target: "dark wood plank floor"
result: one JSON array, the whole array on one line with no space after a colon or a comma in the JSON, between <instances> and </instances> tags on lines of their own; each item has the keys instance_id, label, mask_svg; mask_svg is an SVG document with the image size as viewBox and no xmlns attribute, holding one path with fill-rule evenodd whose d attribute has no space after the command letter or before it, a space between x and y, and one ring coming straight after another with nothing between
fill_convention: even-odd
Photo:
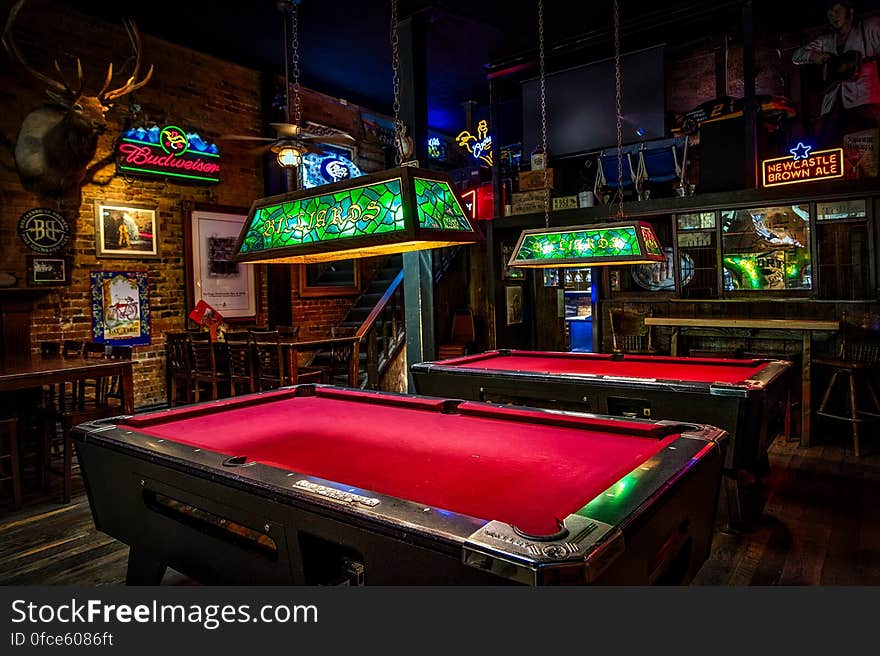
<instances>
[{"instance_id":1,"label":"dark wood plank floor","mask_svg":"<svg viewBox=\"0 0 880 656\"><path fill-rule=\"evenodd\" d=\"M761 524L750 532L733 536L716 530L711 556L693 581L693 585L727 586L880 585L880 435L866 435L864 450L869 452L856 459L845 431L830 429L828 434L833 436L808 449L777 439L772 446L768 501ZM127 547L94 529L88 502L80 485L69 505L29 496L27 509L0 514L0 585L29 585L34 584L104 586L124 583ZM189 583L185 577L170 571L162 583L175 586Z\"/></svg>"}]
</instances>

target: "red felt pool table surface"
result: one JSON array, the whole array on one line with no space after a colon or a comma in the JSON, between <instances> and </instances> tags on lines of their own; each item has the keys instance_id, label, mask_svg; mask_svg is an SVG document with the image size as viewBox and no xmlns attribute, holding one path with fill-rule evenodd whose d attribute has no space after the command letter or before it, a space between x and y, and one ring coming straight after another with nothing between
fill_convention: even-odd
<instances>
[{"instance_id":1,"label":"red felt pool table surface","mask_svg":"<svg viewBox=\"0 0 880 656\"><path fill-rule=\"evenodd\" d=\"M765 360L706 358L686 358L666 356L648 356L626 355L624 359L615 359L611 354L592 354L557 352L506 351L502 352L492 352L435 362L441 366L475 369L528 372L533 374L574 375L693 381L692 382L741 384L757 375L769 362Z\"/></svg>"},{"instance_id":2,"label":"red felt pool table surface","mask_svg":"<svg viewBox=\"0 0 880 656\"><path fill-rule=\"evenodd\" d=\"M281 390L277 402L236 405L234 399L197 408L138 415L121 424L120 428L285 469L475 517L506 522L529 534L544 535L556 532L559 521L579 509L680 437L655 424L555 414L529 409L501 409L470 402L461 403L453 414L441 412L445 400L405 396L393 403L378 403L373 396L349 390L319 390L314 397L286 398Z\"/></svg>"}]
</instances>

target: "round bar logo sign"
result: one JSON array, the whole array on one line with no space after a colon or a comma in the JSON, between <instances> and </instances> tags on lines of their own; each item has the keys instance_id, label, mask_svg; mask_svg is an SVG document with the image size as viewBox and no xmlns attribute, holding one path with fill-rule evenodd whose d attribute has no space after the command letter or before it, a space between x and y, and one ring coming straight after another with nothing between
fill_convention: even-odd
<instances>
[{"instance_id":1,"label":"round bar logo sign","mask_svg":"<svg viewBox=\"0 0 880 656\"><path fill-rule=\"evenodd\" d=\"M24 213L18 223L18 233L20 238L31 250L41 253L55 253L66 245L70 237L70 226L66 218L60 212L47 208L35 208Z\"/></svg>"}]
</instances>

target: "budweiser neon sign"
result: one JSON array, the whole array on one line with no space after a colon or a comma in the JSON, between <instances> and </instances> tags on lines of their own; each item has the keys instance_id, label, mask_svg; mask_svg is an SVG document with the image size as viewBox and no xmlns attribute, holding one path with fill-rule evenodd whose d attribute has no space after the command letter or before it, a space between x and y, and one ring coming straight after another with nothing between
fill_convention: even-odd
<instances>
[{"instance_id":1,"label":"budweiser neon sign","mask_svg":"<svg viewBox=\"0 0 880 656\"><path fill-rule=\"evenodd\" d=\"M219 183L220 155L216 145L205 141L196 133L189 133L173 124L163 127L153 126L149 128L142 127L129 130L121 135L116 148L117 170L121 173L135 176L169 178L192 182Z\"/></svg>"}]
</instances>

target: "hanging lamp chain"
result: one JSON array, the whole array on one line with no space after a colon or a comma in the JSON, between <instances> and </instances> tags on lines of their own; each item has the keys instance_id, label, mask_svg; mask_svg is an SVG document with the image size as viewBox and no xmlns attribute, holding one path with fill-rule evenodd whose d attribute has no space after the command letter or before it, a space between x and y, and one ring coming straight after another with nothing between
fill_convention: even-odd
<instances>
[{"instance_id":1,"label":"hanging lamp chain","mask_svg":"<svg viewBox=\"0 0 880 656\"><path fill-rule=\"evenodd\" d=\"M292 57L291 64L292 68L293 90L293 108L294 112L293 121L295 125L300 126L302 111L302 103L300 95L300 84L299 80L300 74L299 46L298 31L298 1L294 0L291 4L290 14L291 22L291 43Z\"/></svg>"},{"instance_id":2,"label":"hanging lamp chain","mask_svg":"<svg viewBox=\"0 0 880 656\"><path fill-rule=\"evenodd\" d=\"M397 0L391 0L391 12L390 27L392 51L393 93L394 128L394 143L396 151L397 163L403 162L406 156L406 126L400 118L400 63L398 19Z\"/></svg>"},{"instance_id":3,"label":"hanging lamp chain","mask_svg":"<svg viewBox=\"0 0 880 656\"><path fill-rule=\"evenodd\" d=\"M616 122L618 181L618 195L619 203L617 217L622 219L624 215L623 166L622 125L621 75L619 8L618 0L613 0L613 28L614 50L615 82Z\"/></svg>"},{"instance_id":4,"label":"hanging lamp chain","mask_svg":"<svg viewBox=\"0 0 880 656\"><path fill-rule=\"evenodd\" d=\"M550 221L550 194L548 189L549 169L549 161L547 145L547 119L546 104L545 71L544 28L544 13L543 0L538 0L538 30L539 64L540 105L541 115L542 147L544 162L544 182L543 187L545 215L545 227L549 229Z\"/></svg>"}]
</instances>

